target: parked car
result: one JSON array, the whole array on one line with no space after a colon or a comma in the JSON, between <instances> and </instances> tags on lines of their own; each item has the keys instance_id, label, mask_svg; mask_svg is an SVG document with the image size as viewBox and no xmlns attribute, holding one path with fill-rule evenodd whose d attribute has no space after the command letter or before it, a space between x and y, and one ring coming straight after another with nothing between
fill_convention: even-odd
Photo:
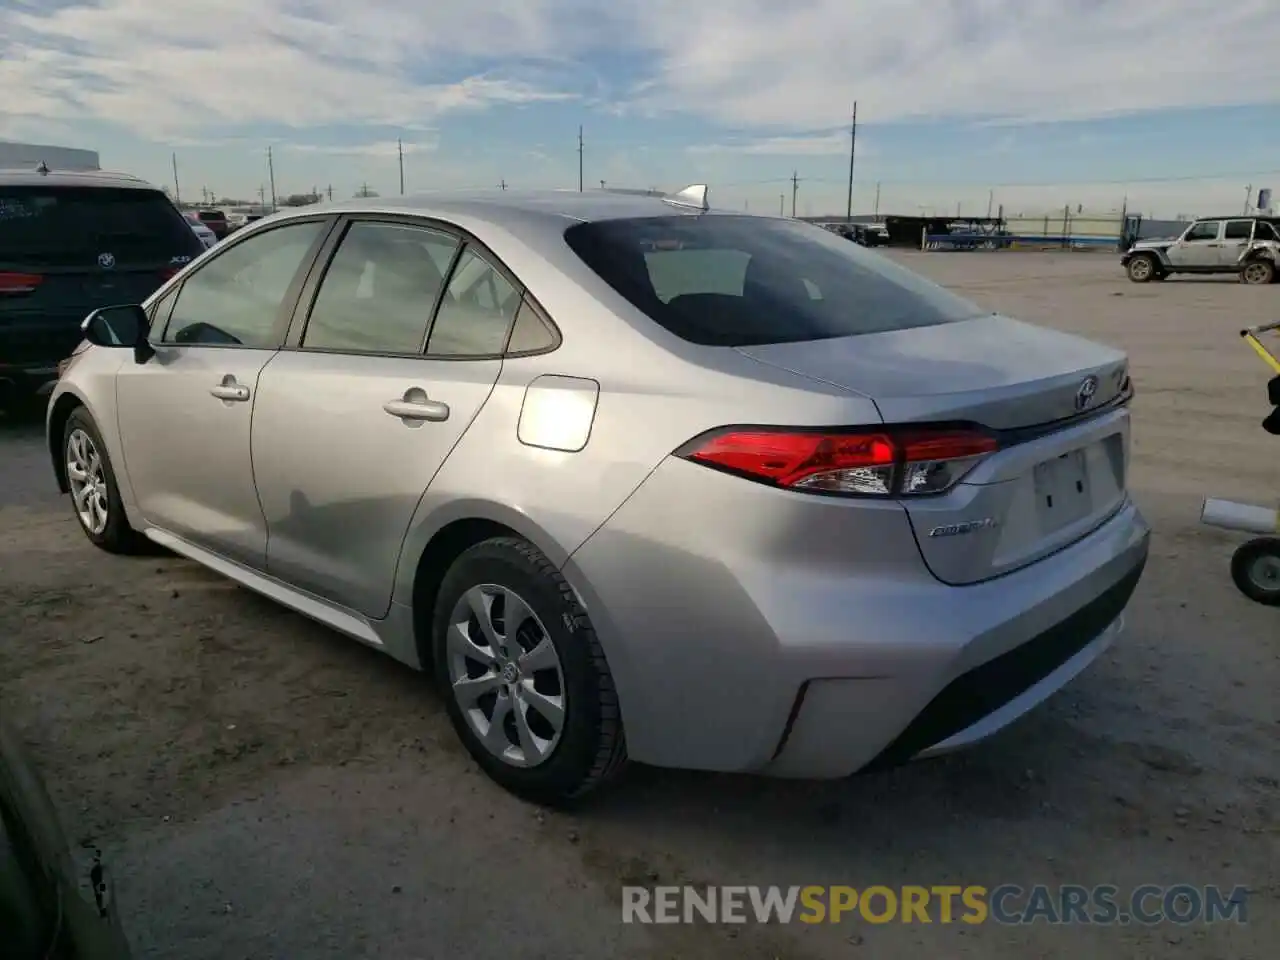
<instances>
[{"instance_id":1,"label":"parked car","mask_svg":"<svg viewBox=\"0 0 1280 960\"><path fill-rule=\"evenodd\" d=\"M1117 637L1148 552L1148 527L1127 492L1131 384L1122 352L988 312L882 257L805 222L709 211L698 188L667 198L567 192L376 198L289 210L237 232L143 303L96 312L50 403L46 430L55 475L88 539L111 553L159 543L416 668L432 666L457 734L483 769L506 788L539 802L566 802L610 779L629 757L653 765L832 778L958 748L994 733L1068 682Z\"/></svg>"},{"instance_id":2,"label":"parked car","mask_svg":"<svg viewBox=\"0 0 1280 960\"><path fill-rule=\"evenodd\" d=\"M214 233L198 216L195 212L187 212L183 215L190 225L193 231L200 240L206 249L212 247L217 243L218 239Z\"/></svg>"},{"instance_id":3,"label":"parked car","mask_svg":"<svg viewBox=\"0 0 1280 960\"><path fill-rule=\"evenodd\" d=\"M1201 218L1190 224L1178 237L1137 241L1121 256L1121 263L1131 281L1141 283L1164 279L1177 273L1198 274L1231 274L1242 272L1242 257L1255 241L1280 241L1280 217L1238 216Z\"/></svg>"},{"instance_id":4,"label":"parked car","mask_svg":"<svg viewBox=\"0 0 1280 960\"><path fill-rule=\"evenodd\" d=\"M221 210L207 209L197 210L198 219L211 230L216 238L220 240L226 237L230 230L227 214Z\"/></svg>"},{"instance_id":5,"label":"parked car","mask_svg":"<svg viewBox=\"0 0 1280 960\"><path fill-rule=\"evenodd\" d=\"M111 881L99 857L81 875L44 784L13 731L0 724L0 926L4 939L3 956L9 960L129 960L130 951L117 911Z\"/></svg>"},{"instance_id":6,"label":"parked car","mask_svg":"<svg viewBox=\"0 0 1280 960\"><path fill-rule=\"evenodd\" d=\"M58 362L69 355L81 338L80 324L90 310L105 303L140 302L205 248L162 191L131 176L100 172L53 172L43 169L0 172L0 406L21 406L46 395L52 388Z\"/></svg>"}]
</instances>

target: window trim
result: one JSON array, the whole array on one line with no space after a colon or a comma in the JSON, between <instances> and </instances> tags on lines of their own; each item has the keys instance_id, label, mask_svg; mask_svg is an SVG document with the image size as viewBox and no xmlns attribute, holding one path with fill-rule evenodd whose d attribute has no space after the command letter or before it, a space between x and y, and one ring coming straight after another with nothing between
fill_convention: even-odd
<instances>
[{"instance_id":1,"label":"window trim","mask_svg":"<svg viewBox=\"0 0 1280 960\"><path fill-rule=\"evenodd\" d=\"M336 219L332 213L287 218L264 228L238 233L210 249L208 259L202 257L198 266L189 273L184 273L174 286L178 293L172 304L159 340L149 340L153 347L171 349L206 348L240 350L278 350L287 334L289 322L306 279L313 270L317 256L332 235ZM188 281L221 257L244 243L277 230L309 223L320 223L322 228L300 262L277 309L272 325L269 345L255 345L212 343L179 343L167 339L173 312ZM160 297L168 296L166 290Z\"/></svg>"},{"instance_id":2,"label":"window trim","mask_svg":"<svg viewBox=\"0 0 1280 960\"><path fill-rule=\"evenodd\" d=\"M370 212L353 212L339 215L325 242L318 251L293 307L287 333L279 349L283 351L332 355L459 361L477 361L543 355L560 348L563 342L563 334L530 290L494 252L471 232L451 222L423 215ZM433 306L421 348L417 354L343 350L302 346L302 340L321 284L342 239L351 225L357 222L393 224L427 229L452 236L460 242L444 275L441 293ZM451 281L463 253L470 246L475 247L479 255L521 294L521 306L527 301L534 307L539 318L552 335L552 344L543 349L510 354L506 352L515 323L515 316L509 323L503 351L484 355L428 355L426 350L445 291Z\"/></svg>"}]
</instances>

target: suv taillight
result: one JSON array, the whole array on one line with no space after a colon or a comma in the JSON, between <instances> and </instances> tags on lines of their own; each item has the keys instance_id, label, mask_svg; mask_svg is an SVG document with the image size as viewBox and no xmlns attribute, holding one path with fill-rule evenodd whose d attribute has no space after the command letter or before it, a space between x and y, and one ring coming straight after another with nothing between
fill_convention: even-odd
<instances>
[{"instance_id":1,"label":"suv taillight","mask_svg":"<svg viewBox=\"0 0 1280 960\"><path fill-rule=\"evenodd\" d=\"M22 294L34 292L44 280L42 275L26 273L0 271L0 294Z\"/></svg>"},{"instance_id":2,"label":"suv taillight","mask_svg":"<svg viewBox=\"0 0 1280 960\"><path fill-rule=\"evenodd\" d=\"M863 496L915 496L941 493L951 488L983 459L1000 448L997 439L981 430L969 428L914 426L907 428L874 428L852 431L836 431L748 427L727 427L699 436L674 453L680 457L767 484L802 491Z\"/></svg>"}]
</instances>

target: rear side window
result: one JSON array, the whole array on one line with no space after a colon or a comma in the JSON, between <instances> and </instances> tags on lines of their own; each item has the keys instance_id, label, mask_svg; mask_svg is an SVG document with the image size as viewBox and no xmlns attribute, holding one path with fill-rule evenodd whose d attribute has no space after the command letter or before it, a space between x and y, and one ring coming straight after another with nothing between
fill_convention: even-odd
<instances>
[{"instance_id":1,"label":"rear side window","mask_svg":"<svg viewBox=\"0 0 1280 960\"><path fill-rule=\"evenodd\" d=\"M430 333L427 349L428 356L446 357L491 356L503 353L511 324L522 301L522 294L471 247L464 250L452 274Z\"/></svg>"},{"instance_id":2,"label":"rear side window","mask_svg":"<svg viewBox=\"0 0 1280 960\"><path fill-rule=\"evenodd\" d=\"M588 266L619 293L665 329L692 343L720 346L740 346L818 340L935 325L981 316L985 311L908 270L823 229L795 221L724 215L686 216L610 220L576 225L565 231L566 242Z\"/></svg>"},{"instance_id":3,"label":"rear side window","mask_svg":"<svg viewBox=\"0 0 1280 960\"><path fill-rule=\"evenodd\" d=\"M1226 223L1224 234L1224 239L1235 240L1246 240L1250 238L1253 230L1253 221L1249 220L1233 220Z\"/></svg>"},{"instance_id":4,"label":"rear side window","mask_svg":"<svg viewBox=\"0 0 1280 960\"><path fill-rule=\"evenodd\" d=\"M429 229L399 224L356 222L348 230L323 278L301 342L304 348L357 352L421 354L432 315L444 284L444 275L460 243L455 237Z\"/></svg>"},{"instance_id":5,"label":"rear side window","mask_svg":"<svg viewBox=\"0 0 1280 960\"><path fill-rule=\"evenodd\" d=\"M150 189L83 187L0 186L0 263L39 267L96 265L102 256L110 256L116 269L135 266L153 269L171 263L175 257L197 257L204 248L180 213L162 192Z\"/></svg>"}]
</instances>

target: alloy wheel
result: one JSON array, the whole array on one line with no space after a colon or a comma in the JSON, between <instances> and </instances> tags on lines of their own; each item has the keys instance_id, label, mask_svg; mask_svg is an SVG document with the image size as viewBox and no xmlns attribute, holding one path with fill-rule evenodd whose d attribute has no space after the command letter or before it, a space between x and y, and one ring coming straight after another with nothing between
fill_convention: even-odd
<instances>
[{"instance_id":1,"label":"alloy wheel","mask_svg":"<svg viewBox=\"0 0 1280 960\"><path fill-rule=\"evenodd\" d=\"M1152 265L1149 259L1145 257L1139 257L1131 264L1129 272L1132 278L1139 281L1147 279L1150 275L1152 271Z\"/></svg>"},{"instance_id":2,"label":"alloy wheel","mask_svg":"<svg viewBox=\"0 0 1280 960\"><path fill-rule=\"evenodd\" d=\"M1256 558L1248 570L1248 577L1258 590L1273 594L1280 590L1280 556L1270 555L1264 555Z\"/></svg>"},{"instance_id":3,"label":"alloy wheel","mask_svg":"<svg viewBox=\"0 0 1280 960\"><path fill-rule=\"evenodd\" d=\"M1262 284L1267 282L1270 277L1270 270L1266 264L1256 262L1246 265L1245 270L1245 282L1251 284Z\"/></svg>"},{"instance_id":4,"label":"alloy wheel","mask_svg":"<svg viewBox=\"0 0 1280 960\"><path fill-rule=\"evenodd\" d=\"M467 590L459 599L449 619L446 648L450 684L454 698L473 733L491 754L514 767L535 767L547 760L558 745L564 725L566 706L564 676L558 652L546 628L525 601L508 587L484 583Z\"/></svg>"},{"instance_id":5,"label":"alloy wheel","mask_svg":"<svg viewBox=\"0 0 1280 960\"><path fill-rule=\"evenodd\" d=\"M85 430L77 428L69 435L66 446L66 461L67 477L77 515L84 528L93 536L100 536L106 529L109 518L109 506L108 485L102 458L93 440Z\"/></svg>"}]
</instances>

